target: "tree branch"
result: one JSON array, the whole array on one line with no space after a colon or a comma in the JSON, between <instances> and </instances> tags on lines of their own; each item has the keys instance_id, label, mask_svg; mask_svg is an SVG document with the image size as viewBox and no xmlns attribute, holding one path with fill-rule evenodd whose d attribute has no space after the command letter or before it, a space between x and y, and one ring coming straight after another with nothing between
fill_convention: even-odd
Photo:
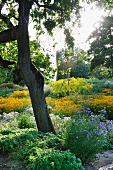
<instances>
[{"instance_id":1,"label":"tree branch","mask_svg":"<svg viewBox=\"0 0 113 170\"><path fill-rule=\"evenodd\" d=\"M9 28L15 27L14 26L11 22L6 16L7 15L4 15L0 13L0 18L6 23Z\"/></svg>"},{"instance_id":2,"label":"tree branch","mask_svg":"<svg viewBox=\"0 0 113 170\"><path fill-rule=\"evenodd\" d=\"M6 68L10 65L12 65L16 63L14 62L10 62L12 61L4 60L0 55L0 66L3 66L1 67Z\"/></svg>"},{"instance_id":3,"label":"tree branch","mask_svg":"<svg viewBox=\"0 0 113 170\"><path fill-rule=\"evenodd\" d=\"M10 29L8 29L4 31L0 32L0 43L3 43L12 41L17 40L18 28L18 26L16 26Z\"/></svg>"}]
</instances>

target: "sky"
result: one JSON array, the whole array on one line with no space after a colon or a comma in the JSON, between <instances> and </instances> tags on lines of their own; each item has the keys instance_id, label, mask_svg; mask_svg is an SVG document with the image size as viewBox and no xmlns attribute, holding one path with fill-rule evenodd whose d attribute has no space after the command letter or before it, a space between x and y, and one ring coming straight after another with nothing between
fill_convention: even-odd
<instances>
[{"instance_id":1,"label":"sky","mask_svg":"<svg viewBox=\"0 0 113 170\"><path fill-rule=\"evenodd\" d=\"M97 27L99 22L101 21L103 16L105 15L105 11L101 9L97 8L96 7L93 3L93 5L89 5L87 4L85 8L86 8L86 10L82 12L81 17L81 21L82 27L80 28L78 28L77 37L78 45L85 50L87 50L89 46L89 45L90 44L86 43L87 39L91 33L95 28L96 27Z\"/></svg>"},{"instance_id":2,"label":"sky","mask_svg":"<svg viewBox=\"0 0 113 170\"><path fill-rule=\"evenodd\" d=\"M96 26L95 22L96 23L100 21L102 16L104 16L105 13L104 10L96 8L94 3L91 5L85 4L85 9L81 14L81 25L83 25L79 28L76 27L71 30L73 30L73 34L75 38L75 44L84 50L87 50L89 46L89 45L86 41L88 37L94 29L95 25ZM56 48L56 50L60 49L64 47L64 41L63 30L56 28L56 31L54 33L54 38L57 43ZM53 46L53 42L51 37L47 34L40 36L40 43L41 43L43 47L48 49L48 51L51 51L51 47ZM32 38L35 38L35 34L33 34L33 29L31 24L30 29L32 34Z\"/></svg>"}]
</instances>

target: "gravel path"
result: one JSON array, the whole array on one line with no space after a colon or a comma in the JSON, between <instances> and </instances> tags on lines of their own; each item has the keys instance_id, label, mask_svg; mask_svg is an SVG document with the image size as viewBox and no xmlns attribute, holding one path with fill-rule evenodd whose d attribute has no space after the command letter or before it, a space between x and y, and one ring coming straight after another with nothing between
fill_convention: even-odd
<instances>
[{"instance_id":1,"label":"gravel path","mask_svg":"<svg viewBox=\"0 0 113 170\"><path fill-rule=\"evenodd\" d=\"M87 166L86 165L86 170L113 170L113 150L110 150L97 154L96 158Z\"/></svg>"}]
</instances>

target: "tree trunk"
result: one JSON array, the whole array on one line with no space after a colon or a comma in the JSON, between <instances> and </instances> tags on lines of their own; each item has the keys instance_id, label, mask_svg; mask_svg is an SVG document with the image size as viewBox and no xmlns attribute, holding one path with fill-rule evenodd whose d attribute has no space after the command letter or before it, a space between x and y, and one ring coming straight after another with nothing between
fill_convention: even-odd
<instances>
[{"instance_id":1,"label":"tree trunk","mask_svg":"<svg viewBox=\"0 0 113 170\"><path fill-rule=\"evenodd\" d=\"M39 131L46 132L51 132L55 133L51 120L47 111L47 108L45 99L43 85L44 87L44 79L40 72L37 70L31 62L30 57L29 38L28 31L29 15L30 9L32 4L30 4L29 0L19 0L19 20L18 35L17 39L18 47L18 66L20 73L21 76L25 82L28 87L30 95L35 118L37 126Z\"/></svg>"}]
</instances>

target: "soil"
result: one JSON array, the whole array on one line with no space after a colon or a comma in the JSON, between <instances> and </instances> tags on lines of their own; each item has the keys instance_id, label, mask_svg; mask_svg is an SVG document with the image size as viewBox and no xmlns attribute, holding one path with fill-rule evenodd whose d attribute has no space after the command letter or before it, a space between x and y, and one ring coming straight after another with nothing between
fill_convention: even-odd
<instances>
[{"instance_id":1,"label":"soil","mask_svg":"<svg viewBox=\"0 0 113 170\"><path fill-rule=\"evenodd\" d=\"M9 156L5 154L6 155L1 154L3 155L0 155L0 170L9 170L9 165L8 167L9 160Z\"/></svg>"},{"instance_id":2,"label":"soil","mask_svg":"<svg viewBox=\"0 0 113 170\"><path fill-rule=\"evenodd\" d=\"M113 170L113 150L110 150L97 154L96 158L86 166L85 167L86 170ZM0 170L10 170L12 169L11 166L13 163L13 169L18 170L24 170L25 168L25 166L24 168L21 161L18 165L16 162L12 162L14 161L10 159L10 155L6 154L1 154L0 157Z\"/></svg>"},{"instance_id":3,"label":"soil","mask_svg":"<svg viewBox=\"0 0 113 170\"><path fill-rule=\"evenodd\" d=\"M19 161L11 160L13 159L9 157L11 156L7 154L0 154L0 170L25 170L25 168L22 162L17 162Z\"/></svg>"}]
</instances>

